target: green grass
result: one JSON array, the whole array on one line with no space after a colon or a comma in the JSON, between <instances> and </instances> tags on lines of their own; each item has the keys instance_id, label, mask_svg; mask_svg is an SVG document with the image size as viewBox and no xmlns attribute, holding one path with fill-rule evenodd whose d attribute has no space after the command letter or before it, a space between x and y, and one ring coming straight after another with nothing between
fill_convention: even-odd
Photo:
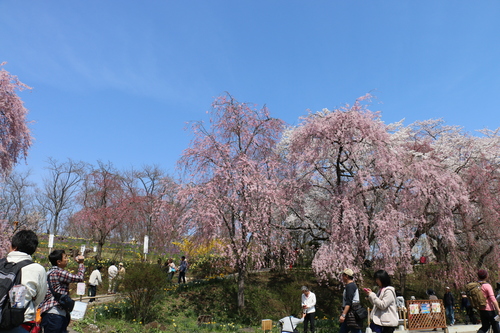
<instances>
[{"instance_id":1,"label":"green grass","mask_svg":"<svg viewBox=\"0 0 500 333\"><path fill-rule=\"evenodd\" d=\"M298 315L300 308L300 286L307 283L318 296L317 321L317 333L338 332L337 307L331 308L332 298L340 302L340 291L326 286L321 286L314 280L310 271L296 272L292 270L286 273L258 273L250 275L245 294L246 298L246 310L242 313L238 313L236 301L236 282L231 278L213 277L209 279L197 280L184 285L172 285L164 289L164 299L157 312L158 316L150 323L144 323L137 320L131 319L129 302L125 300L109 304L103 304L95 306L89 309L84 321L73 323L75 329L84 333L95 331L95 327L89 325L97 325L101 332L185 332L261 332L261 319L272 319L275 324L272 332L280 332L276 324L280 318L290 315ZM197 324L197 318L201 315L209 315L213 319L208 323Z\"/></svg>"}]
</instances>

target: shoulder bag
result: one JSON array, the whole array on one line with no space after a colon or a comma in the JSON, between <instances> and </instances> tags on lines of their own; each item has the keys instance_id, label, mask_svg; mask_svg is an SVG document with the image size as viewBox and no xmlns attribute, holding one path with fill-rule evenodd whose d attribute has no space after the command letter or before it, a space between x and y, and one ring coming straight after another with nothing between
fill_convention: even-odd
<instances>
[{"instance_id":1,"label":"shoulder bag","mask_svg":"<svg viewBox=\"0 0 500 333\"><path fill-rule=\"evenodd\" d=\"M50 276L49 275L47 279L49 288L55 299L63 309L69 313L73 310L75 303L75 302L69 295L65 294L57 293L53 288L52 284L50 280Z\"/></svg>"}]
</instances>

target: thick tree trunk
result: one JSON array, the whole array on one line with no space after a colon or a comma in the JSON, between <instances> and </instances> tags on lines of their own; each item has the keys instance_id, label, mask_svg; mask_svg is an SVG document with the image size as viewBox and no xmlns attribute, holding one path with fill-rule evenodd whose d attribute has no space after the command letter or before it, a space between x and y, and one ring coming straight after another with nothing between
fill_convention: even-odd
<instances>
[{"instance_id":1,"label":"thick tree trunk","mask_svg":"<svg viewBox=\"0 0 500 333\"><path fill-rule=\"evenodd\" d=\"M97 252L95 258L97 260L101 260L102 258L102 251L104 243L103 243L100 241L98 241L97 248Z\"/></svg>"},{"instance_id":2,"label":"thick tree trunk","mask_svg":"<svg viewBox=\"0 0 500 333\"><path fill-rule=\"evenodd\" d=\"M59 218L59 212L56 212L54 215L53 223L52 228L52 234L56 235L57 233Z\"/></svg>"},{"instance_id":3,"label":"thick tree trunk","mask_svg":"<svg viewBox=\"0 0 500 333\"><path fill-rule=\"evenodd\" d=\"M96 257L95 255L96 260L101 260L102 258L102 251L106 240L106 236L100 231L99 232L97 243L97 250Z\"/></svg>"},{"instance_id":4,"label":"thick tree trunk","mask_svg":"<svg viewBox=\"0 0 500 333\"><path fill-rule=\"evenodd\" d=\"M406 281L407 273L405 272L401 272L400 275L400 291L402 295L404 295L406 290Z\"/></svg>"},{"instance_id":5,"label":"thick tree trunk","mask_svg":"<svg viewBox=\"0 0 500 333\"><path fill-rule=\"evenodd\" d=\"M480 254L477 260L477 268L479 268L483 267L485 260L485 259L489 254L493 252L494 248L493 245L491 245L481 254Z\"/></svg>"},{"instance_id":6,"label":"thick tree trunk","mask_svg":"<svg viewBox=\"0 0 500 333\"><path fill-rule=\"evenodd\" d=\"M238 307L239 311L240 311L244 310L245 306L244 289L247 273L245 265L244 267L240 267L238 277L238 290L237 297Z\"/></svg>"}]
</instances>

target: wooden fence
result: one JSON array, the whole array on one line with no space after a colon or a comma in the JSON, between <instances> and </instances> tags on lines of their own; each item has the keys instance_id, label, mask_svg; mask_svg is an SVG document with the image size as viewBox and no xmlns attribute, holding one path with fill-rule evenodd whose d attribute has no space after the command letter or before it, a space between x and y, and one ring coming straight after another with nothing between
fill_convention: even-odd
<instances>
[{"instance_id":1,"label":"wooden fence","mask_svg":"<svg viewBox=\"0 0 500 333\"><path fill-rule=\"evenodd\" d=\"M408 330L443 328L447 329L445 311L442 300L406 300L408 319Z\"/></svg>"}]
</instances>

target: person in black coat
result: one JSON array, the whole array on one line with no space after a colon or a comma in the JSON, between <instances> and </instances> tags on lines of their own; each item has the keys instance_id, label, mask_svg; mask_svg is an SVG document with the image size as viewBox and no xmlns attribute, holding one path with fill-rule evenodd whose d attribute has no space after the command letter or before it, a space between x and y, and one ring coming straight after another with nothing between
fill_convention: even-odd
<instances>
[{"instance_id":1,"label":"person in black coat","mask_svg":"<svg viewBox=\"0 0 500 333\"><path fill-rule=\"evenodd\" d=\"M444 306L445 306L446 316L449 322L449 326L453 326L455 322L454 314L454 310L455 302L453 295L451 292L450 287L446 287L446 291L443 298Z\"/></svg>"}]
</instances>

